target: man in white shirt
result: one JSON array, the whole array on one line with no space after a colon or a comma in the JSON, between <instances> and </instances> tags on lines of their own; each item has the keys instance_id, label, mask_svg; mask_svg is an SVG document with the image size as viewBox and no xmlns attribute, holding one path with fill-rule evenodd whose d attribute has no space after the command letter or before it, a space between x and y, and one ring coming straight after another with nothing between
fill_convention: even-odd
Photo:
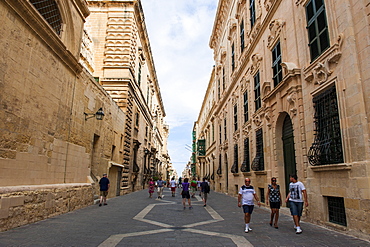
<instances>
[{"instance_id":1,"label":"man in white shirt","mask_svg":"<svg viewBox=\"0 0 370 247\"><path fill-rule=\"evenodd\" d=\"M174 176L170 182L170 186L172 194L172 197L175 197L176 185L175 177Z\"/></svg>"},{"instance_id":2,"label":"man in white shirt","mask_svg":"<svg viewBox=\"0 0 370 247\"><path fill-rule=\"evenodd\" d=\"M308 206L308 202L307 195L305 187L302 182L297 181L298 179L297 175L293 174L295 175L290 175L290 177L289 192L287 196L286 201L287 203L289 200L289 205L292 217L295 224L294 228L296 229L296 234L298 234L302 233L302 230L300 226L300 220L302 213L303 209L303 205L304 201L305 203L306 208Z\"/></svg>"},{"instance_id":3,"label":"man in white shirt","mask_svg":"<svg viewBox=\"0 0 370 247\"><path fill-rule=\"evenodd\" d=\"M253 186L250 185L251 181L249 178L245 178L245 185L242 186L239 191L238 198L238 207L244 206L243 207L243 211L245 215L244 217L246 226L245 227L245 232L247 233L252 230L249 226L251 215L253 211L254 207L254 198L257 202L259 207L261 205L258 197L253 187Z\"/></svg>"}]
</instances>

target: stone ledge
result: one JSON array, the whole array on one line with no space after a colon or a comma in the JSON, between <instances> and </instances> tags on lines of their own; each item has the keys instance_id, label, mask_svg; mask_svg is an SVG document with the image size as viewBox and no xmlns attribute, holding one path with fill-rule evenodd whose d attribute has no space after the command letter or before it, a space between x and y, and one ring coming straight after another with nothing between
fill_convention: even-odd
<instances>
[{"instance_id":1,"label":"stone ledge","mask_svg":"<svg viewBox=\"0 0 370 247\"><path fill-rule=\"evenodd\" d=\"M24 191L32 191L46 189L59 189L72 188L85 187L89 187L92 185L89 183L69 183L65 184L54 184L34 185L28 185L16 186L12 186L0 187L0 194L10 193Z\"/></svg>"},{"instance_id":2,"label":"stone ledge","mask_svg":"<svg viewBox=\"0 0 370 247\"><path fill-rule=\"evenodd\" d=\"M344 164L336 164L332 165L327 165L315 166L311 166L311 170L315 172L333 171L337 171L350 170L352 169L352 165Z\"/></svg>"}]
</instances>

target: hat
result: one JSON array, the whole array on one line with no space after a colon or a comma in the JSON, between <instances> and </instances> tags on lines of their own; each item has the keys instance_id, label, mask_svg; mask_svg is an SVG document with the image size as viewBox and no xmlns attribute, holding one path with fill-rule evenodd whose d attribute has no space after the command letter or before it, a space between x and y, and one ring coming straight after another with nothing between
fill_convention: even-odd
<instances>
[{"instance_id":1,"label":"hat","mask_svg":"<svg viewBox=\"0 0 370 247\"><path fill-rule=\"evenodd\" d=\"M104 173L103 172L103 176L106 176L108 174Z\"/></svg>"}]
</instances>

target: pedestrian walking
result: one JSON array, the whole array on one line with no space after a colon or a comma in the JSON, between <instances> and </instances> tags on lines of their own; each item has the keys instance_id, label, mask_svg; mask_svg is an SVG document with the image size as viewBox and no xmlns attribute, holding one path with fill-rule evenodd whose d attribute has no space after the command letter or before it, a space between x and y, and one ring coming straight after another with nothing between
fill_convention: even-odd
<instances>
[{"instance_id":1,"label":"pedestrian walking","mask_svg":"<svg viewBox=\"0 0 370 247\"><path fill-rule=\"evenodd\" d=\"M148 185L149 198L153 198L152 197L153 192L154 194L155 184L153 180L153 178L150 178L148 184Z\"/></svg>"},{"instance_id":2,"label":"pedestrian walking","mask_svg":"<svg viewBox=\"0 0 370 247\"><path fill-rule=\"evenodd\" d=\"M100 190L100 201L99 206L102 206L102 204L107 205L106 198L107 200L108 191L110 186L110 182L108 178L106 173L104 173L102 178L101 178L99 182Z\"/></svg>"},{"instance_id":3,"label":"pedestrian walking","mask_svg":"<svg viewBox=\"0 0 370 247\"><path fill-rule=\"evenodd\" d=\"M161 199L163 198L163 191L165 183L166 182L162 180L162 177L160 177L158 181L157 179L157 191L158 197L156 198Z\"/></svg>"},{"instance_id":4,"label":"pedestrian walking","mask_svg":"<svg viewBox=\"0 0 370 247\"><path fill-rule=\"evenodd\" d=\"M302 230L300 226L300 220L302 215L303 207L304 202L306 208L308 205L308 201L307 196L306 189L303 183L299 181L297 175L293 174L295 175L290 175L290 177L289 192L287 196L286 201L287 203L289 200L289 205L292 217L293 217L294 225L295 223L294 227L296 230L296 234L301 234Z\"/></svg>"},{"instance_id":5,"label":"pedestrian walking","mask_svg":"<svg viewBox=\"0 0 370 247\"><path fill-rule=\"evenodd\" d=\"M183 183L182 184L182 191L181 193L183 201L182 201L184 209L185 210L186 208L185 204L186 202L186 198L188 201L189 209L190 209L194 208L191 205L191 201L189 189L190 185L188 181L190 180L187 178L185 178Z\"/></svg>"},{"instance_id":6,"label":"pedestrian walking","mask_svg":"<svg viewBox=\"0 0 370 247\"><path fill-rule=\"evenodd\" d=\"M172 197L175 197L176 185L175 177L173 177L169 184L170 184L171 191L172 193Z\"/></svg>"},{"instance_id":7,"label":"pedestrian walking","mask_svg":"<svg viewBox=\"0 0 370 247\"><path fill-rule=\"evenodd\" d=\"M183 178L179 177L178 182L178 187L181 188L182 188L182 179Z\"/></svg>"},{"instance_id":8,"label":"pedestrian walking","mask_svg":"<svg viewBox=\"0 0 370 247\"><path fill-rule=\"evenodd\" d=\"M270 225L271 227L273 223L274 224L274 228L278 229L279 210L282 204L280 189L280 185L277 184L277 180L274 176L272 179L271 177L271 184L268 185L268 189L266 195L266 204L268 205L270 204L271 213L270 218Z\"/></svg>"},{"instance_id":9,"label":"pedestrian walking","mask_svg":"<svg viewBox=\"0 0 370 247\"><path fill-rule=\"evenodd\" d=\"M204 207L206 207L208 195L210 191L210 189L209 182L205 179L207 178L203 178L203 182L200 185L200 187L202 199L204 203Z\"/></svg>"},{"instance_id":10,"label":"pedestrian walking","mask_svg":"<svg viewBox=\"0 0 370 247\"><path fill-rule=\"evenodd\" d=\"M199 191L199 196L201 196L201 184L202 182L199 178L198 176L197 185L197 191Z\"/></svg>"},{"instance_id":11,"label":"pedestrian walking","mask_svg":"<svg viewBox=\"0 0 370 247\"><path fill-rule=\"evenodd\" d=\"M244 216L245 224L245 232L247 233L251 231L252 231L249 224L250 223L251 215L253 211L254 207L254 198L257 202L259 207L261 205L258 197L254 189L251 185L251 181L249 178L245 178L245 185L241 186L238 196L238 207L243 207Z\"/></svg>"},{"instance_id":12,"label":"pedestrian walking","mask_svg":"<svg viewBox=\"0 0 370 247\"><path fill-rule=\"evenodd\" d=\"M193 178L190 185L191 187L191 197L194 198L195 196L195 194L197 190L197 182L194 176Z\"/></svg>"}]
</instances>

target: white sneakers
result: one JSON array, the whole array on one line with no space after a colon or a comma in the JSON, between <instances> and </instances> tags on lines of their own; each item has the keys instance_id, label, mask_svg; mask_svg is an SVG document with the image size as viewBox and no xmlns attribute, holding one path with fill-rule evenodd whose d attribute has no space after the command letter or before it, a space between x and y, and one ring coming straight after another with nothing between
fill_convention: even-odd
<instances>
[{"instance_id":1,"label":"white sneakers","mask_svg":"<svg viewBox=\"0 0 370 247\"><path fill-rule=\"evenodd\" d=\"M246 228L245 229L245 233L249 233L247 232L252 231L252 229L248 227Z\"/></svg>"}]
</instances>

